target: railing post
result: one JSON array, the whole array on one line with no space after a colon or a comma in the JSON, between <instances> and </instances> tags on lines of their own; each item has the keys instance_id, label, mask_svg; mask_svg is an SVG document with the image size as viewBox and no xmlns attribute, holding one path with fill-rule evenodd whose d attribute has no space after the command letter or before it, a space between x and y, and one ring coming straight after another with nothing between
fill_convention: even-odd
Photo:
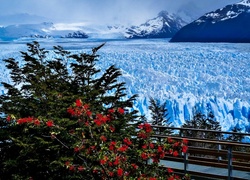
<instances>
[{"instance_id":1,"label":"railing post","mask_svg":"<svg viewBox=\"0 0 250 180\"><path fill-rule=\"evenodd\" d=\"M228 180L232 180L233 179L232 174L233 167L232 164L232 147L230 144L228 147Z\"/></svg>"},{"instance_id":2,"label":"railing post","mask_svg":"<svg viewBox=\"0 0 250 180\"><path fill-rule=\"evenodd\" d=\"M217 135L218 137L217 138L219 142L221 139L221 133L219 133ZM221 150L221 144L218 144L218 152L222 151ZM218 156L218 161L221 161L222 160L221 156Z\"/></svg>"},{"instance_id":3,"label":"railing post","mask_svg":"<svg viewBox=\"0 0 250 180\"><path fill-rule=\"evenodd\" d=\"M183 137L183 130L181 128L179 133L180 137Z\"/></svg>"},{"instance_id":4,"label":"railing post","mask_svg":"<svg viewBox=\"0 0 250 180\"><path fill-rule=\"evenodd\" d=\"M184 174L187 174L188 158L188 154L186 153L188 152L184 153Z\"/></svg>"}]
</instances>

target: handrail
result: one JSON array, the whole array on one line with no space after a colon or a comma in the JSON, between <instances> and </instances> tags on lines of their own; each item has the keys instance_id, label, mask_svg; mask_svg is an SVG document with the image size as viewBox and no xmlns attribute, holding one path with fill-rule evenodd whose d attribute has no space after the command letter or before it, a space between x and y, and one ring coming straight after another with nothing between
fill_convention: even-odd
<instances>
[{"instance_id":1,"label":"handrail","mask_svg":"<svg viewBox=\"0 0 250 180\"><path fill-rule=\"evenodd\" d=\"M228 180L232 180L233 160L233 153L238 154L237 157L241 157L239 155L240 151L233 151L232 147L241 147L250 148L250 143L246 143L234 141L228 141L219 139L206 139L191 137L185 137L179 136L168 135L160 134L154 134L150 137L157 138L170 138L172 139L181 141L185 138L189 142L193 142L209 144L213 144L218 145L219 149L216 151L226 152L227 156L227 162L228 176ZM183 128L171 127L162 126L150 125L154 128L160 128L176 130L185 131L185 130L198 132L197 131L214 133L217 134L229 134L246 136L250 136L250 133L227 132L225 131L208 130L204 129ZM184 153L183 157L184 165L184 171L186 174L188 162L188 152ZM228 149L226 150L221 150L221 145L222 145ZM248 158L247 156L245 160L249 160L249 156ZM203 149L200 147L196 147L199 149ZM206 151L204 151L204 155L206 155ZM216 155L221 154L219 153L215 153ZM215 149L210 149L215 151L217 150ZM196 161L192 161L190 162L194 162ZM244 154L243 151L242 154ZM236 165L236 166L240 167L237 165ZM205 164L207 163L202 163Z\"/></svg>"},{"instance_id":2,"label":"handrail","mask_svg":"<svg viewBox=\"0 0 250 180\"><path fill-rule=\"evenodd\" d=\"M233 132L223 131L210 130L206 129L201 129L189 128L173 127L161 126L155 125L151 125L151 127L158 128L162 128L176 130L188 130L200 132L199 131L205 132L209 132L221 134L230 134L237 135L250 136L250 133Z\"/></svg>"},{"instance_id":3,"label":"handrail","mask_svg":"<svg viewBox=\"0 0 250 180\"><path fill-rule=\"evenodd\" d=\"M250 148L250 143L234 142L225 141L221 140L214 140L202 139L196 138L180 137L176 136L160 135L151 135L151 137L162 138L170 138L178 140L183 140L184 138L188 140L190 142L196 142L205 143L221 145L237 146L241 146L248 147Z\"/></svg>"}]
</instances>

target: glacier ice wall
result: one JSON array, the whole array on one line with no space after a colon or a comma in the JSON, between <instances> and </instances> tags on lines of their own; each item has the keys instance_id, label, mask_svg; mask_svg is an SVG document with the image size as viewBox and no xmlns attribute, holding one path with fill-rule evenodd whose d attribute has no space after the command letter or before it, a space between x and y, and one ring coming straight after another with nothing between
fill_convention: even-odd
<instances>
[{"instance_id":1,"label":"glacier ice wall","mask_svg":"<svg viewBox=\"0 0 250 180\"><path fill-rule=\"evenodd\" d=\"M97 64L99 68L104 69L113 64L120 68L123 74L121 80L126 82L127 92L128 96L135 94L140 95L134 103L134 108L139 110L140 113L145 115L150 120L150 114L148 110L150 96L163 102L166 101L169 115L174 126L180 126L187 120L192 118L194 107L198 108L201 112L206 113L209 109L214 113L216 120L220 122L222 129L226 131L235 126L241 127L243 131L250 131L250 44L218 43L169 43L167 39L148 39L146 40L118 40L108 41L104 47L99 52L100 56ZM69 50L80 52L90 51L92 48L101 44L104 40L79 40L70 42L60 42L60 45ZM0 54L1 59L11 57L20 58L18 51L25 50L25 43L17 42L19 43L0 44L1 49ZM9 81L6 69L5 70L3 62L0 66L1 73L0 78L1 81ZM50 48L59 43L55 42L42 42L41 46ZM3 88L0 86L0 91L3 92Z\"/></svg>"}]
</instances>

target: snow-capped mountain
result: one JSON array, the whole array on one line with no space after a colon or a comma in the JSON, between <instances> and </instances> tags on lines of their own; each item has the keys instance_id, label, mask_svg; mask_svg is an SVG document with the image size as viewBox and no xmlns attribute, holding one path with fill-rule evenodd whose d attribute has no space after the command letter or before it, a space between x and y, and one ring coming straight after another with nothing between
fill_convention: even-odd
<instances>
[{"instance_id":1,"label":"snow-capped mountain","mask_svg":"<svg viewBox=\"0 0 250 180\"><path fill-rule=\"evenodd\" d=\"M0 39L5 40L23 38L86 38L88 37L86 33L82 31L80 27L76 26L72 26L68 25L68 28L66 24L63 26L60 24L55 24L51 22L42 22L44 23L34 24L27 24L9 25L5 27L0 27Z\"/></svg>"},{"instance_id":2,"label":"snow-capped mountain","mask_svg":"<svg viewBox=\"0 0 250 180\"><path fill-rule=\"evenodd\" d=\"M187 23L180 18L180 17L175 14L169 14L169 13L165 11L161 11L156 18L151 19L146 22L138 26L132 26L126 30L125 37L128 38L169 38L171 37Z\"/></svg>"},{"instance_id":3,"label":"snow-capped mountain","mask_svg":"<svg viewBox=\"0 0 250 180\"><path fill-rule=\"evenodd\" d=\"M235 4L225 6L225 7L208 13L200 17L200 18L185 26L179 31L175 35L171 40L171 42L250 42L250 0L244 0L240 2Z\"/></svg>"},{"instance_id":4,"label":"snow-capped mountain","mask_svg":"<svg viewBox=\"0 0 250 180\"><path fill-rule=\"evenodd\" d=\"M52 38L56 37L77 38L85 38L106 39L111 38L109 39L140 38L169 38L173 36L178 30L186 24L180 17L174 14L170 14L165 11L161 11L156 18L154 18L139 26L132 26L128 28L128 26L117 24L119 25L98 25L87 23L51 23L27 24L9 25L4 27L0 27L0 39L4 40L7 39L15 39L24 37L41 38Z\"/></svg>"}]
</instances>

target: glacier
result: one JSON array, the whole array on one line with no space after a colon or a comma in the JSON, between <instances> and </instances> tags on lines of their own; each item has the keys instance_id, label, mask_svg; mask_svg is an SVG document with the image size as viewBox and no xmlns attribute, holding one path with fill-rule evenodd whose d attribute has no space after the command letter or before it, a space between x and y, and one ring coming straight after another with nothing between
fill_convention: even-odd
<instances>
[{"instance_id":1,"label":"glacier","mask_svg":"<svg viewBox=\"0 0 250 180\"><path fill-rule=\"evenodd\" d=\"M115 39L111 40L99 39L51 39L53 40L46 39L39 41L41 46L51 50L54 45L59 45L70 51L77 52L90 52L92 48L106 42L105 46L99 50L99 60L96 65L103 70L114 64L121 69L122 75L119 80L126 82L127 94L128 97L134 94L138 94L138 98L134 103L134 109L136 109L143 115L150 119L150 113L148 109L149 103L149 96L162 102L166 101L170 120L173 126L179 127L187 120L191 119L193 116L194 107L205 114L209 111L213 112L217 121L219 121L224 131L228 131L235 126L242 128L242 132L250 132L250 48L249 44L225 43L170 43L168 39L140 39L135 40ZM0 42L0 81L10 82L8 72L2 60L10 57L21 60L19 51L26 51L26 43L31 41L31 39L22 39L8 42ZM0 93L4 93L3 86L0 86Z\"/></svg>"}]
</instances>

